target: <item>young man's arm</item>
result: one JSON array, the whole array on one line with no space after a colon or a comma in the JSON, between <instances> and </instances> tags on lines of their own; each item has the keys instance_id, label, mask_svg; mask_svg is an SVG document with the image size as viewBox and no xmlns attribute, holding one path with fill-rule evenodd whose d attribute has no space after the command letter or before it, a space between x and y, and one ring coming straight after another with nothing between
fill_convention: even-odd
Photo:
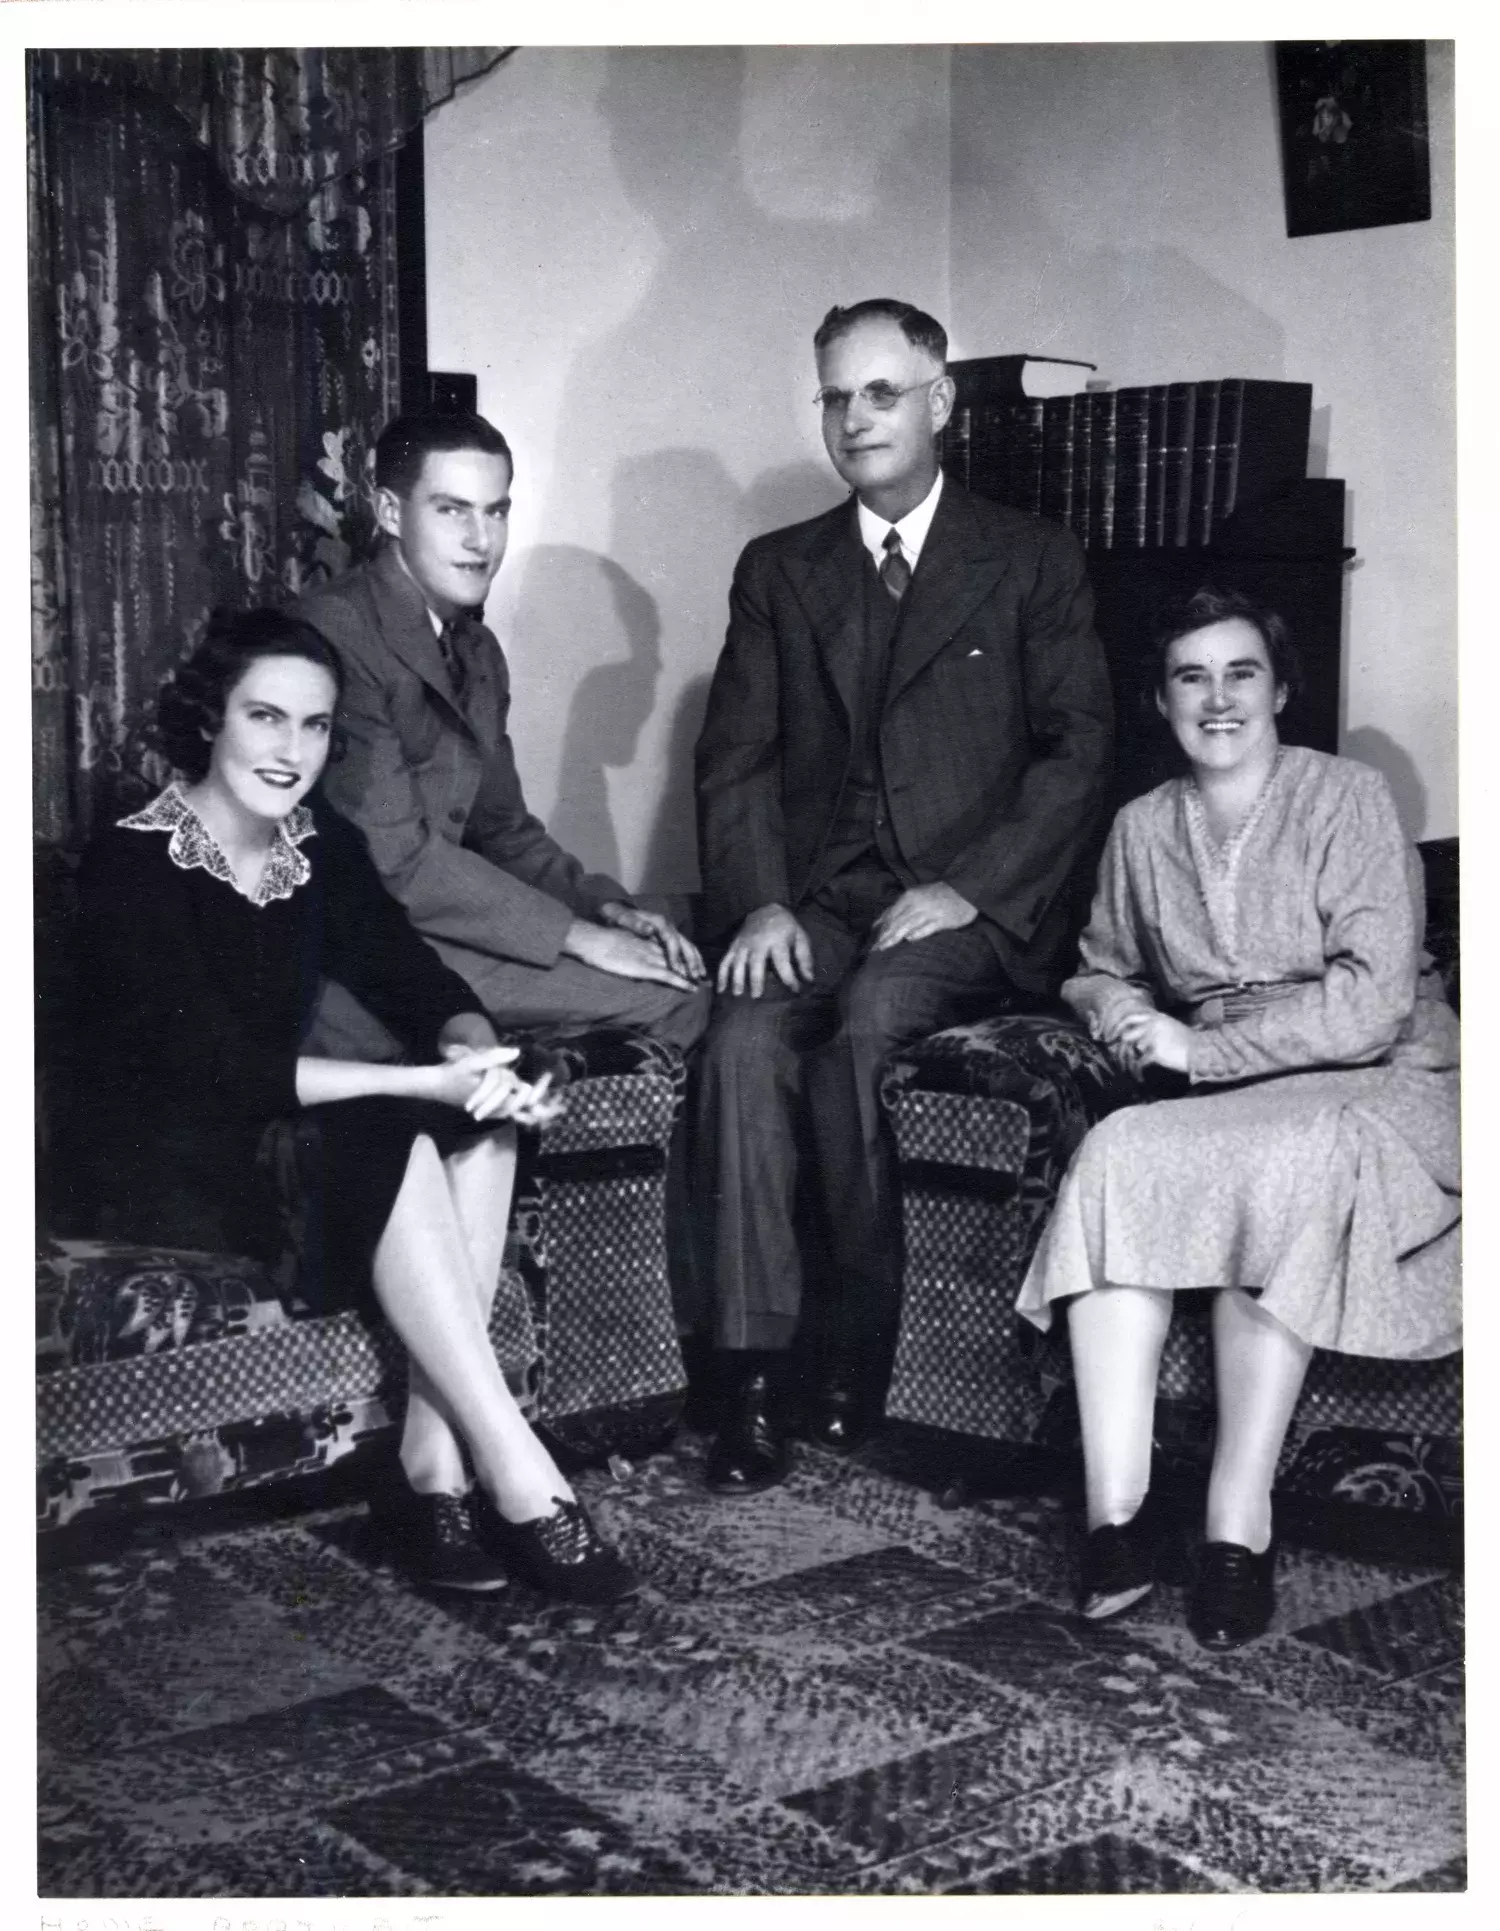
<instances>
[{"instance_id":1,"label":"young man's arm","mask_svg":"<svg viewBox=\"0 0 1500 1931\"><path fill-rule=\"evenodd\" d=\"M328 765L322 785L334 807L362 829L378 874L425 937L445 940L484 954L542 967L556 963L575 915L572 907L449 837L430 822L382 684L340 633L355 621L333 608L317 612L317 622L338 648L346 671L339 718L345 741L343 755Z\"/></svg>"},{"instance_id":2,"label":"young man's arm","mask_svg":"<svg viewBox=\"0 0 1500 1931\"><path fill-rule=\"evenodd\" d=\"M345 741L343 755L327 768L323 786L334 807L362 829L378 874L425 938L453 943L480 954L546 969L566 954L618 976L651 979L691 990L692 979L656 942L612 926L610 907L627 896L614 880L584 873L526 810L507 737L495 754L476 803L484 844L462 844L431 823L383 684L349 634L358 620L335 604L316 612L316 621L339 650L346 674L339 717Z\"/></svg>"}]
</instances>

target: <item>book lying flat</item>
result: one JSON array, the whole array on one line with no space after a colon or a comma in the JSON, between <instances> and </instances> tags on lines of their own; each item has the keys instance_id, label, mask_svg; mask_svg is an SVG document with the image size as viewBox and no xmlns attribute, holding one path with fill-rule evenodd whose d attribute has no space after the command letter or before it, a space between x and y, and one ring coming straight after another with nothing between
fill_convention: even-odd
<instances>
[{"instance_id":1,"label":"book lying flat","mask_svg":"<svg viewBox=\"0 0 1500 1931\"><path fill-rule=\"evenodd\" d=\"M949 373L957 384L960 401L973 401L981 398L1001 400L1043 399L1082 391L1097 365L1086 361L1021 353L968 359L949 363Z\"/></svg>"}]
</instances>

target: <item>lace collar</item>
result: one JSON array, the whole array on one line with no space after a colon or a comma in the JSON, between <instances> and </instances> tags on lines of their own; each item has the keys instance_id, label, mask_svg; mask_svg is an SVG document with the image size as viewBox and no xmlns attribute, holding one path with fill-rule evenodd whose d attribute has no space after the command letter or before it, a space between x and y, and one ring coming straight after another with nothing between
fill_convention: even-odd
<instances>
[{"instance_id":1,"label":"lace collar","mask_svg":"<svg viewBox=\"0 0 1500 1931\"><path fill-rule=\"evenodd\" d=\"M1264 813L1283 760L1284 747L1278 746L1272 765L1249 810L1222 844L1215 844L1208 826L1206 810L1196 781L1190 776L1185 780L1187 809L1193 829L1211 863L1222 871L1231 872L1236 868L1241 854Z\"/></svg>"},{"instance_id":2,"label":"lace collar","mask_svg":"<svg viewBox=\"0 0 1500 1931\"><path fill-rule=\"evenodd\" d=\"M178 783L171 784L142 810L117 822L122 829L170 832L168 855L174 865L183 870L203 869L258 906L288 897L311 877L311 864L298 847L317 832L310 810L298 804L279 825L255 891L243 893L229 862L205 825L187 802Z\"/></svg>"},{"instance_id":3,"label":"lace collar","mask_svg":"<svg viewBox=\"0 0 1500 1931\"><path fill-rule=\"evenodd\" d=\"M1227 958L1238 959L1237 902L1238 873L1244 852L1264 816L1282 766L1284 747L1278 747L1276 758L1250 810L1222 845L1215 845L1208 826L1206 810L1195 781L1190 775L1182 780L1188 839L1199 881L1199 886L1217 941Z\"/></svg>"}]
</instances>

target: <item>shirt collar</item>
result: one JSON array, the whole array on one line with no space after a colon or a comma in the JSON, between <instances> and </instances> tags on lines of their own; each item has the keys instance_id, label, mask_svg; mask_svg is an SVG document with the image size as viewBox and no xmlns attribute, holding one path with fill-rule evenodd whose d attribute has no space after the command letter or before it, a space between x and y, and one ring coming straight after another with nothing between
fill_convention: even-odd
<instances>
[{"instance_id":1,"label":"shirt collar","mask_svg":"<svg viewBox=\"0 0 1500 1931\"><path fill-rule=\"evenodd\" d=\"M888 522L857 500L860 540L878 565L884 560L886 535L893 528L898 532L903 553L914 570L933 521L945 478L940 469L931 488L922 501L895 524Z\"/></svg>"}]
</instances>

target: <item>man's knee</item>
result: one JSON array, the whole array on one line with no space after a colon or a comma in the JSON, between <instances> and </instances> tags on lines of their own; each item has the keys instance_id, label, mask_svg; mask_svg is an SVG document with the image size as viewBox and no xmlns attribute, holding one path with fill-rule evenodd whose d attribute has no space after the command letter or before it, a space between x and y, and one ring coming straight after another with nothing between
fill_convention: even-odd
<instances>
[{"instance_id":1,"label":"man's knee","mask_svg":"<svg viewBox=\"0 0 1500 1931\"><path fill-rule=\"evenodd\" d=\"M721 996L714 1004L703 1048L703 1064L708 1077L742 1082L794 1063L797 1055L793 1035L791 1010L787 1002L743 996Z\"/></svg>"},{"instance_id":2,"label":"man's knee","mask_svg":"<svg viewBox=\"0 0 1500 1931\"><path fill-rule=\"evenodd\" d=\"M673 1003L665 1019L661 1034L685 1053L695 1048L706 1034L713 1009L713 991L706 983L689 993L672 992Z\"/></svg>"},{"instance_id":3,"label":"man's knee","mask_svg":"<svg viewBox=\"0 0 1500 1931\"><path fill-rule=\"evenodd\" d=\"M936 973L924 970L919 954L912 947L898 946L887 952L870 952L841 988L840 1017L842 1030L871 1053L883 1054L927 1036L999 998L1002 983L995 976L992 961L986 958L987 971L976 971L969 983L949 970Z\"/></svg>"},{"instance_id":4,"label":"man's knee","mask_svg":"<svg viewBox=\"0 0 1500 1931\"><path fill-rule=\"evenodd\" d=\"M687 1053L699 1043L708 1027L712 1006L712 993L706 985L687 992L648 981L629 982L636 990L624 1004L618 1023L635 1026Z\"/></svg>"},{"instance_id":5,"label":"man's knee","mask_svg":"<svg viewBox=\"0 0 1500 1931\"><path fill-rule=\"evenodd\" d=\"M850 1038L880 1053L931 1031L931 1001L922 998L911 974L885 955L872 952L842 986L840 1001L841 1028Z\"/></svg>"}]
</instances>

